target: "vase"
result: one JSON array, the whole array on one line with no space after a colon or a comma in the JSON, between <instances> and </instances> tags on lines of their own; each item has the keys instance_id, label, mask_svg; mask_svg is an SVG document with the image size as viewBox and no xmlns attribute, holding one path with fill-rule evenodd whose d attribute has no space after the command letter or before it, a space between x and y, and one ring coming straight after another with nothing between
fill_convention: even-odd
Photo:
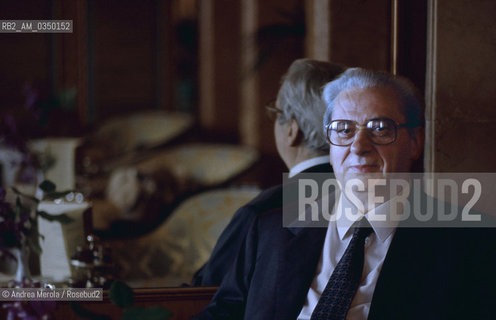
<instances>
[{"instance_id":1,"label":"vase","mask_svg":"<svg viewBox=\"0 0 496 320\"><path fill-rule=\"evenodd\" d=\"M31 275L29 267L29 251L30 253L29 247L25 246L19 248L12 248L10 251L15 257L17 261L17 266L15 275L14 280L17 285L23 286L23 284L31 280Z\"/></svg>"},{"instance_id":2,"label":"vase","mask_svg":"<svg viewBox=\"0 0 496 320\"><path fill-rule=\"evenodd\" d=\"M2 186L11 186L15 182L15 178L18 172L22 162L23 157L20 152L1 144L0 145L0 169L1 177L0 175L1 180L0 182Z\"/></svg>"},{"instance_id":3,"label":"vase","mask_svg":"<svg viewBox=\"0 0 496 320\"><path fill-rule=\"evenodd\" d=\"M54 160L54 164L45 170L45 179L54 182L58 190L73 190L75 186L75 151L81 140L77 138L68 138L45 138L31 141L30 146L31 150L39 154L43 158Z\"/></svg>"}]
</instances>

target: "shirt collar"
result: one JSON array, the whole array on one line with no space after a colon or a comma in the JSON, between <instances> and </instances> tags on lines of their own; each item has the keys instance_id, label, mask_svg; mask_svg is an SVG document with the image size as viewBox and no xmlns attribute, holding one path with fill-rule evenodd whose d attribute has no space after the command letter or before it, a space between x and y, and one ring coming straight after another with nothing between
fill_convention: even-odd
<instances>
[{"instance_id":1,"label":"shirt collar","mask_svg":"<svg viewBox=\"0 0 496 320\"><path fill-rule=\"evenodd\" d=\"M341 194L337 204L335 207L335 213L340 212L342 217L336 221L336 225L340 239L343 240L346 236L351 231L353 224L363 216L365 216L371 225L376 236L383 243L387 238L393 234L399 221L391 221L390 219L386 219L386 221L378 221L378 219L370 218L374 215L381 216L388 216L389 214L391 201L388 201L378 206L374 209L364 214L353 214L353 219L349 219L345 217L343 209L346 204L349 200ZM354 207L353 205L348 207Z\"/></svg>"},{"instance_id":2,"label":"shirt collar","mask_svg":"<svg viewBox=\"0 0 496 320\"><path fill-rule=\"evenodd\" d=\"M328 163L330 162L330 158L329 155L324 155L326 156L321 156L302 161L291 168L289 172L289 178L293 177L297 174L302 172L307 169L314 166L323 164Z\"/></svg>"}]
</instances>

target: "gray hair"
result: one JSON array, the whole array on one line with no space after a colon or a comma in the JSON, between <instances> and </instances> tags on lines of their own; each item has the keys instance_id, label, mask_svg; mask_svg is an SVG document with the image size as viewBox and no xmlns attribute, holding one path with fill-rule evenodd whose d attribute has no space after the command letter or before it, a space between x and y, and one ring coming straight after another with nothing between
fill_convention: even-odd
<instances>
[{"instance_id":1,"label":"gray hair","mask_svg":"<svg viewBox=\"0 0 496 320\"><path fill-rule=\"evenodd\" d=\"M306 147L318 153L327 153L329 149L329 145L326 140L325 134L321 130L322 121L326 110L326 105L322 99L321 95L323 86L334 79L345 70L342 66L328 62L306 59L300 59L293 62L282 79L282 84L277 97L279 107L283 111L278 120L280 124L285 123L292 119L295 119L303 136L303 142Z\"/></svg>"},{"instance_id":2,"label":"gray hair","mask_svg":"<svg viewBox=\"0 0 496 320\"><path fill-rule=\"evenodd\" d=\"M332 121L332 114L335 104L336 99L340 93L346 91L354 89L376 88L387 87L393 89L398 95L398 97L402 103L402 112L405 117L408 124L412 126L424 126L424 107L418 91L412 83L404 77L396 76L383 72L378 72L367 70L360 68L350 68L335 80L327 84L323 91L323 98L327 106L323 122L325 133L327 125ZM414 137L414 128L408 128L411 136Z\"/></svg>"}]
</instances>

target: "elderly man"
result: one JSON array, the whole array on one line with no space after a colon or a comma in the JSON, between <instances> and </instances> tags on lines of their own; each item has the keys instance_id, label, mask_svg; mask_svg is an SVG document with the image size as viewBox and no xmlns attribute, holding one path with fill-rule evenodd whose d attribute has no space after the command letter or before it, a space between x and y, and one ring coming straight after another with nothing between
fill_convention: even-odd
<instances>
[{"instance_id":1,"label":"elderly man","mask_svg":"<svg viewBox=\"0 0 496 320\"><path fill-rule=\"evenodd\" d=\"M269 212L256 218L248 233L234 265L229 271L211 303L197 318L203 319L450 319L493 319L496 314L492 307L496 294L496 253L494 232L490 229L414 228L402 226L399 222L370 219L370 213L389 213L389 198L382 203L362 207L361 215L355 215L355 219L329 219L326 228L305 228L302 224L283 227L281 212ZM330 161L340 186L344 186L351 179L365 180L369 177L386 176L391 173L409 171L413 163L421 154L423 146L423 111L414 89L407 80L390 75L356 68L349 69L336 80L326 85L323 96L327 104L324 126L330 145ZM330 196L328 202L334 215L339 215L347 206L346 192L342 192L335 198Z\"/></svg>"},{"instance_id":2,"label":"elderly man","mask_svg":"<svg viewBox=\"0 0 496 320\"><path fill-rule=\"evenodd\" d=\"M328 154L329 146L321 129L322 120L326 109L325 103L321 99L321 92L324 85L338 76L344 70L341 66L327 62L305 59L300 59L293 62L282 79L282 84L275 105L266 106L269 117L274 121L274 132L277 151L289 170L289 177L294 180L303 172L319 172L332 173ZM266 211L282 211L282 185L278 185L263 192L249 203L238 210L229 224L221 235L208 262L195 274L192 283L196 286L218 286L238 253L244 238L255 217Z\"/></svg>"}]
</instances>

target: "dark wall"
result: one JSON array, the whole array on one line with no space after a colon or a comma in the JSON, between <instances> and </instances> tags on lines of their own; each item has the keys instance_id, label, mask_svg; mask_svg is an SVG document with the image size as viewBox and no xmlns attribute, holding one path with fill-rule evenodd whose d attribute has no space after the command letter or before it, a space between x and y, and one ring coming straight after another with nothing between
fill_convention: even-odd
<instances>
[{"instance_id":1,"label":"dark wall","mask_svg":"<svg viewBox=\"0 0 496 320\"><path fill-rule=\"evenodd\" d=\"M66 1L62 0L24 0L0 2L0 19L70 19L74 21L74 32L69 34L51 34L47 33L29 34L0 34L0 98L3 106L18 107L26 100L23 92L25 84L31 84L37 92L40 101L52 99L68 88L75 88L80 99L74 101L73 112L81 126L90 126L108 118L128 112L155 109L194 111L196 88L196 45L188 46L187 41L196 43L197 39L195 22L186 30L193 34L184 35L184 20L179 16L173 16L175 1L150 0L146 1L114 0L105 1L83 0Z\"/></svg>"},{"instance_id":2,"label":"dark wall","mask_svg":"<svg viewBox=\"0 0 496 320\"><path fill-rule=\"evenodd\" d=\"M41 87L44 94L47 95L52 88L52 78L53 66L51 58L52 48L52 37L48 34L30 34L8 33L0 33L0 108L14 108L21 107L25 101L24 87L29 84ZM0 2L0 19L7 20L50 19L52 6L49 0L25 0L21 1L4 1Z\"/></svg>"}]
</instances>

